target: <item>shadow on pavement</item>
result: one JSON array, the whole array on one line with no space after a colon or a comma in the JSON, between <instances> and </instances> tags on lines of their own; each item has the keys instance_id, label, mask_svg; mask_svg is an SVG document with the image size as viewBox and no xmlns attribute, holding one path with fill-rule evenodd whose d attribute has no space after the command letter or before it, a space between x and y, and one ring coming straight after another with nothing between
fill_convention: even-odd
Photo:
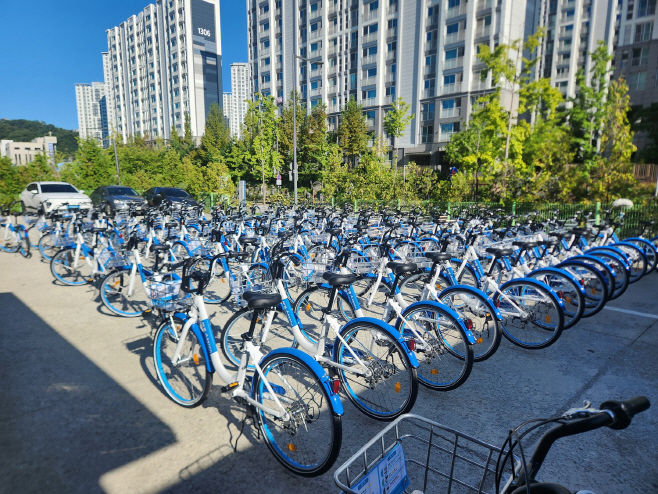
<instances>
[{"instance_id":1,"label":"shadow on pavement","mask_svg":"<svg viewBox=\"0 0 658 494\"><path fill-rule=\"evenodd\" d=\"M91 493L100 491L99 478L105 473L176 442L172 431L106 374L63 338L11 293L0 293L0 311L3 315L0 333L0 448L2 459L0 466L1 492Z\"/></svg>"}]
</instances>

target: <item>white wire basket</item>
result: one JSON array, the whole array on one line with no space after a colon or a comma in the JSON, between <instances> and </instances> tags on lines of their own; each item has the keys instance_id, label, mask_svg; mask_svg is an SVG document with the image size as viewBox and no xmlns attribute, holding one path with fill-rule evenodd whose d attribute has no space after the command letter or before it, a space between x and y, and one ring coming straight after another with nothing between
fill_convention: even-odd
<instances>
[{"instance_id":1,"label":"white wire basket","mask_svg":"<svg viewBox=\"0 0 658 494\"><path fill-rule=\"evenodd\" d=\"M334 483L346 494L360 494L366 485L386 485L383 489L370 491L366 488L365 492L389 492L388 488L407 493L436 494L495 494L496 462L501 450L497 447L420 416L407 413L396 419L335 471ZM514 467L507 464L502 472L501 485L505 485L512 475L512 468L520 470L520 460L513 455ZM398 485L389 485L393 481Z\"/></svg>"},{"instance_id":2,"label":"white wire basket","mask_svg":"<svg viewBox=\"0 0 658 494\"><path fill-rule=\"evenodd\" d=\"M324 283L324 279L323 277L324 273L331 271L334 258L334 253L327 251L318 253L313 252L313 257L309 259L304 260L301 267L302 275L303 280L309 283Z\"/></svg>"},{"instance_id":3,"label":"white wire basket","mask_svg":"<svg viewBox=\"0 0 658 494\"><path fill-rule=\"evenodd\" d=\"M245 272L239 269L235 269L231 281L231 288L234 300L238 307L245 307L247 302L244 298L244 292L270 293L274 293L276 289L274 281L271 277L270 271L256 270Z\"/></svg>"},{"instance_id":4,"label":"white wire basket","mask_svg":"<svg viewBox=\"0 0 658 494\"><path fill-rule=\"evenodd\" d=\"M376 272L379 268L381 261L379 255L372 249L367 251L357 250L353 250L347 264L347 268L357 274L370 274Z\"/></svg>"},{"instance_id":5,"label":"white wire basket","mask_svg":"<svg viewBox=\"0 0 658 494\"><path fill-rule=\"evenodd\" d=\"M103 250L99 256L98 261L100 265L107 269L110 268L121 267L126 266L131 264L131 263L126 252L114 250L108 247Z\"/></svg>"},{"instance_id":6,"label":"white wire basket","mask_svg":"<svg viewBox=\"0 0 658 494\"><path fill-rule=\"evenodd\" d=\"M168 312L184 310L191 306L194 300L191 297L181 290L181 280L166 280L160 281L153 279L148 279L145 285L150 298L149 305L153 308Z\"/></svg>"}]
</instances>

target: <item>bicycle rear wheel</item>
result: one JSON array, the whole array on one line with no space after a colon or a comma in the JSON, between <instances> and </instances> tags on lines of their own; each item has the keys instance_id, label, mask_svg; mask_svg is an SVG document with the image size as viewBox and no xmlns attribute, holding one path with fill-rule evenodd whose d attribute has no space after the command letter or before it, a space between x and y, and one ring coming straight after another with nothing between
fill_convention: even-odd
<instances>
[{"instance_id":1,"label":"bicycle rear wheel","mask_svg":"<svg viewBox=\"0 0 658 494\"><path fill-rule=\"evenodd\" d=\"M300 358L295 355L278 353L267 355L261 363L262 374L256 373L254 377L252 395L257 402L273 410L281 410L275 399L279 401L289 416L286 420L274 417L259 409L255 409L258 425L268 447L276 459L287 469L298 475L309 477L321 475L332 467L339 453L342 441L342 428L341 417L333 413L328 392L318 375ZM275 395L270 394L262 377L269 383Z\"/></svg>"},{"instance_id":2,"label":"bicycle rear wheel","mask_svg":"<svg viewBox=\"0 0 658 494\"><path fill-rule=\"evenodd\" d=\"M561 334L564 326L564 314L554 293L537 283L521 279L509 282L502 286L495 294L493 299L503 316L502 327L503 333L508 340L518 346L528 349L538 349L545 348L555 343Z\"/></svg>"},{"instance_id":3,"label":"bicycle rear wheel","mask_svg":"<svg viewBox=\"0 0 658 494\"><path fill-rule=\"evenodd\" d=\"M473 364L473 349L461 325L448 311L444 310L435 303L428 303L419 305L403 313L404 319L398 318L396 329L402 334L404 339L415 339L415 353L419 361L419 367L417 371L418 379L422 385L432 390L445 391L454 389L462 385L470 375Z\"/></svg>"},{"instance_id":4,"label":"bicycle rear wheel","mask_svg":"<svg viewBox=\"0 0 658 494\"><path fill-rule=\"evenodd\" d=\"M582 317L589 317L595 315L604 307L608 300L609 295L608 286L603 275L596 267L577 261L566 261L559 264L557 267L566 270L575 277L585 290L585 309Z\"/></svg>"},{"instance_id":5,"label":"bicycle rear wheel","mask_svg":"<svg viewBox=\"0 0 658 494\"><path fill-rule=\"evenodd\" d=\"M366 320L356 319L353 323L345 326L340 333L345 343L337 338L333 356L335 362L344 366L353 367L355 372L337 369L338 375L349 399L363 413L378 420L392 420L412 409L418 395L418 380L416 370L411 365L408 355L400 342L384 331L377 325ZM368 376L356 373L363 370L359 360L364 364L370 373Z\"/></svg>"},{"instance_id":6,"label":"bicycle rear wheel","mask_svg":"<svg viewBox=\"0 0 658 494\"><path fill-rule=\"evenodd\" d=\"M219 260L214 262L213 269L204 293L204 302L210 304L219 304L228 300L231 295L230 276L225 270L223 265ZM211 272L211 260L202 258L196 261L190 268L190 272L198 271L205 274Z\"/></svg>"},{"instance_id":7,"label":"bicycle rear wheel","mask_svg":"<svg viewBox=\"0 0 658 494\"><path fill-rule=\"evenodd\" d=\"M562 301L564 305L564 329L570 328L576 325L578 321L582 318L585 311L585 296L578 285L578 283L569 273L551 269L552 270L540 270L537 272L531 272L528 277L539 280L549 286L558 296Z\"/></svg>"},{"instance_id":8,"label":"bicycle rear wheel","mask_svg":"<svg viewBox=\"0 0 658 494\"><path fill-rule=\"evenodd\" d=\"M80 252L76 262L76 248L64 248L54 255L50 263L51 272L55 278L66 285L75 286L84 285L90 283L93 279L92 275L93 269L88 263L85 254Z\"/></svg>"},{"instance_id":9,"label":"bicycle rear wheel","mask_svg":"<svg viewBox=\"0 0 658 494\"><path fill-rule=\"evenodd\" d=\"M44 260L50 261L57 252L59 248L57 244L58 237L52 232L43 235L39 240L38 244L38 248Z\"/></svg>"},{"instance_id":10,"label":"bicycle rear wheel","mask_svg":"<svg viewBox=\"0 0 658 494\"><path fill-rule=\"evenodd\" d=\"M156 331L153 346L153 356L156 374L165 392L173 401L186 408L193 408L202 403L208 396L212 383L212 373L208 371L203 351L195 333L190 329L181 347L180 354L175 362L173 361L182 328L184 323L181 319L174 317L164 321Z\"/></svg>"}]
</instances>

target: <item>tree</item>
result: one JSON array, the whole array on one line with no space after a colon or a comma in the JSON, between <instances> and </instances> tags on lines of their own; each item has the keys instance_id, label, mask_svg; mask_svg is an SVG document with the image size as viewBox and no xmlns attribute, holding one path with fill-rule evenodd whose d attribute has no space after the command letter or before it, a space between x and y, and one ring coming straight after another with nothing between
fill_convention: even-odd
<instances>
[{"instance_id":1,"label":"tree","mask_svg":"<svg viewBox=\"0 0 658 494\"><path fill-rule=\"evenodd\" d=\"M200 155L205 164L212 162L227 152L231 141L230 130L226 125L223 113L218 104L214 103L210 105L210 110L206 119L206 124L204 133L201 139Z\"/></svg>"},{"instance_id":2,"label":"tree","mask_svg":"<svg viewBox=\"0 0 658 494\"><path fill-rule=\"evenodd\" d=\"M367 150L370 137L368 132L368 128L362 106L353 99L350 99L342 110L338 132L339 143L345 154L349 156L352 166L356 166L356 157Z\"/></svg>"},{"instance_id":3,"label":"tree","mask_svg":"<svg viewBox=\"0 0 658 494\"><path fill-rule=\"evenodd\" d=\"M384 128L388 135L392 137L392 145L394 153L394 168L397 169L398 157L396 142L396 139L402 137L406 129L414 117L414 114L408 114L410 106L401 98L397 98L392 104L392 108L388 111L386 113L383 124ZM403 171L403 179L406 183L406 166Z\"/></svg>"},{"instance_id":4,"label":"tree","mask_svg":"<svg viewBox=\"0 0 658 494\"><path fill-rule=\"evenodd\" d=\"M633 109L629 117L633 131L637 133L641 132L645 134L648 140L648 143L645 148L637 152L633 161L648 163L658 163L658 103L654 103L647 107Z\"/></svg>"}]
</instances>

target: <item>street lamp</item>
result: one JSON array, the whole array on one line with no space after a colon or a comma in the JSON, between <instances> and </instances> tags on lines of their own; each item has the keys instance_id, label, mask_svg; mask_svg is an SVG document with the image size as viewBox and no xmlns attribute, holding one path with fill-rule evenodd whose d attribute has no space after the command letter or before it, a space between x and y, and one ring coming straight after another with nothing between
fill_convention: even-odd
<instances>
[{"instance_id":1,"label":"street lamp","mask_svg":"<svg viewBox=\"0 0 658 494\"><path fill-rule=\"evenodd\" d=\"M294 204L298 206L298 176L297 153L296 108L296 98L293 102L293 171L294 193ZM294 93L296 97L297 92L297 74L298 66L296 58L308 62L313 63L319 66L324 64L323 62L318 60L312 60L298 55L294 55L295 60L293 65L294 79L293 77Z\"/></svg>"}]
</instances>

